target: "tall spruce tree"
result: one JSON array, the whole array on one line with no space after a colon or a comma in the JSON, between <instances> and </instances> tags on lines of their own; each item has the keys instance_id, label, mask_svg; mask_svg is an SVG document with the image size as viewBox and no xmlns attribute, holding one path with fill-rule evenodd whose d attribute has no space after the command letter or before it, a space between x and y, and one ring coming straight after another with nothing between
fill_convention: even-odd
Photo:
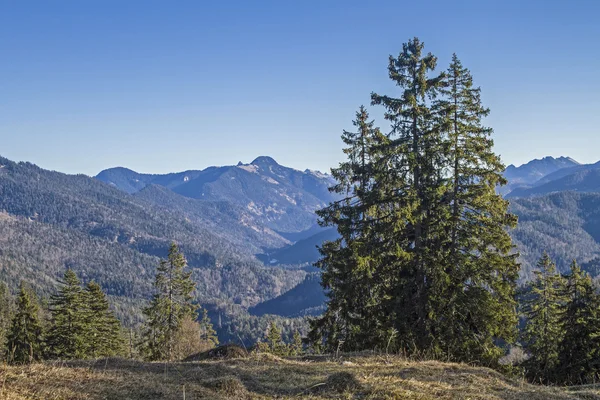
<instances>
[{"instance_id":1,"label":"tall spruce tree","mask_svg":"<svg viewBox=\"0 0 600 400\"><path fill-rule=\"evenodd\" d=\"M84 335L85 356L94 358L112 356L120 354L124 351L124 340L121 329L121 324L110 308L106 295L98 284L94 282L90 282L85 288L84 297L86 306L85 313L85 322L86 327Z\"/></svg>"},{"instance_id":2,"label":"tall spruce tree","mask_svg":"<svg viewBox=\"0 0 600 400\"><path fill-rule=\"evenodd\" d=\"M561 319L560 326L564 327L564 333L558 349L558 366L555 381L566 384L583 384L597 381L597 376L600 371L600 298L589 276L573 261L567 278L566 291L566 304Z\"/></svg>"},{"instance_id":3,"label":"tall spruce tree","mask_svg":"<svg viewBox=\"0 0 600 400\"><path fill-rule=\"evenodd\" d=\"M496 186L507 183L502 174L504 166L493 150L492 129L483 125L482 120L490 111L481 104L481 89L474 86L470 71L463 66L455 54L444 78L438 97L433 106L437 127L444 135L445 161L437 168L444 168L447 182L441 205L447 209L446 213L438 213L444 226L442 240L444 252L441 257L435 260L430 279L434 288L430 294L430 315L435 332L436 351L456 360L463 361L477 360L487 363L495 363L503 352L496 344L498 339L509 341L515 340L517 319L515 293L519 269L508 229L516 226L517 218L508 212L508 202L496 193Z\"/></svg>"},{"instance_id":4,"label":"tall spruce tree","mask_svg":"<svg viewBox=\"0 0 600 400\"><path fill-rule=\"evenodd\" d=\"M54 357L65 359L75 359L86 358L86 334L88 329L86 297L83 292L80 281L73 270L68 269L64 275L61 287L57 294L51 296L50 301L50 309L52 316L53 324L50 331L48 341L50 354Z\"/></svg>"},{"instance_id":5,"label":"tall spruce tree","mask_svg":"<svg viewBox=\"0 0 600 400\"><path fill-rule=\"evenodd\" d=\"M195 320L197 316L197 306L192 302L195 285L191 278L191 272L186 270L187 262L183 254L175 243L171 243L167 260L162 260L157 269L157 273L154 284L155 293L149 306L143 310L147 320L143 340L143 351L149 360L173 360L173 347L176 333L180 328L182 322L186 316Z\"/></svg>"},{"instance_id":6,"label":"tall spruce tree","mask_svg":"<svg viewBox=\"0 0 600 400\"><path fill-rule=\"evenodd\" d=\"M313 343L322 342L330 351L339 347L349 350L376 345L378 336L374 321L383 318L381 286L375 283L378 253L374 252L376 233L374 228L378 222L376 209L377 195L372 186L374 182L378 157L378 150L386 139L370 119L367 110L361 106L353 122L357 132L343 131L342 140L346 146L343 151L348 159L332 170L332 174L338 183L329 190L343 196L342 200L332 203L324 209L317 212L320 218L320 224L324 226L335 226L341 238L324 244L320 248L322 258L316 265L323 270L322 283L329 299L327 309L323 316L310 322L312 327L309 338Z\"/></svg>"},{"instance_id":7,"label":"tall spruce tree","mask_svg":"<svg viewBox=\"0 0 600 400\"><path fill-rule=\"evenodd\" d=\"M432 335L429 298L431 293L430 269L435 267L438 256L440 233L435 223L444 217L438 214L444 209L438 209L444 181L440 165L444 153L441 133L434 128L430 101L436 94L441 84L443 75L429 75L436 68L437 58L430 53L424 54L424 45L417 37L403 44L403 48L398 57L390 56L388 70L390 78L400 90L400 97L393 97L372 93L372 105L382 105L386 110L385 118L391 122L390 140L385 153L388 167L379 181L380 190L385 191L383 208L391 210L394 215L381 247L390 250L392 258L384 263L393 266L390 278L393 289L389 295L390 301L388 312L392 319L394 331L398 332L399 345L404 348L428 349L432 341Z\"/></svg>"},{"instance_id":8,"label":"tall spruce tree","mask_svg":"<svg viewBox=\"0 0 600 400\"><path fill-rule=\"evenodd\" d=\"M325 315L312 322L309 341L318 346L321 339L329 351L343 344L342 349L378 348L399 349L466 361L494 364L501 354L498 341L514 339L516 319L514 298L518 268L511 241L505 229L515 226L516 218L507 211L508 203L495 193L496 186L505 182L502 177L503 165L492 149L491 130L483 126L482 119L490 112L481 105L479 88L474 88L471 75L455 57L448 73L435 74L437 59L431 54L424 54L424 44L415 38L404 44L400 55L389 58L388 73L400 90L400 97L371 94L372 105L381 105L386 109L385 118L391 122L391 132L385 136L380 133L344 135L348 160L332 171L338 183L333 190L346 196L343 200L330 205L319 213L323 225L336 226L341 237L338 241L325 243L321 249L322 283L329 296ZM369 136L367 169L360 169L361 139Z\"/></svg>"},{"instance_id":9,"label":"tall spruce tree","mask_svg":"<svg viewBox=\"0 0 600 400\"><path fill-rule=\"evenodd\" d=\"M12 320L12 324L8 333L7 342L8 361L16 363L28 363L41 360L43 356L44 345L43 330L38 316L39 308L34 294L21 282L17 303L16 312Z\"/></svg>"},{"instance_id":10,"label":"tall spruce tree","mask_svg":"<svg viewBox=\"0 0 600 400\"><path fill-rule=\"evenodd\" d=\"M551 382L559 361L558 356L559 346L564 336L562 321L565 302L565 285L564 278L557 272L555 264L545 252L538 262L535 274L536 278L531 284L531 291L525 298L523 304L523 313L526 319L526 324L523 337L527 350L531 356L526 363L526 371L531 380L541 382Z\"/></svg>"}]
</instances>

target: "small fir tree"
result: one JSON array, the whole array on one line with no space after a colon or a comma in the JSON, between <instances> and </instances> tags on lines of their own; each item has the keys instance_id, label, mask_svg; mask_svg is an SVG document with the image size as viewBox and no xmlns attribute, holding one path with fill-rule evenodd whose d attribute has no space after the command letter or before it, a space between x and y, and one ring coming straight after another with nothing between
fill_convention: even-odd
<instances>
[{"instance_id":1,"label":"small fir tree","mask_svg":"<svg viewBox=\"0 0 600 400\"><path fill-rule=\"evenodd\" d=\"M169 250L168 259L160 262L154 284L155 293L149 306L145 308L146 324L143 336L143 351L149 360L174 360L173 346L176 334L180 328L183 320L188 317L194 320L197 316L197 306L192 302L195 285L191 278L191 272L186 271L187 263L185 257L176 244L172 243Z\"/></svg>"},{"instance_id":2,"label":"small fir tree","mask_svg":"<svg viewBox=\"0 0 600 400\"><path fill-rule=\"evenodd\" d=\"M38 317L39 308L34 294L21 283L17 304L17 308L8 335L7 339L8 361L16 363L30 363L42 359L44 342L43 337L43 329Z\"/></svg>"},{"instance_id":3,"label":"small fir tree","mask_svg":"<svg viewBox=\"0 0 600 400\"><path fill-rule=\"evenodd\" d=\"M524 340L527 350L531 356L526 363L526 370L530 379L539 382L551 382L559 361L558 356L559 346L563 339L564 333L562 322L565 302L565 285L564 278L556 270L556 266L545 252L537 264L538 269L535 273L536 278L531 284L531 290L524 300L523 313L526 319L526 324L524 332Z\"/></svg>"},{"instance_id":4,"label":"small fir tree","mask_svg":"<svg viewBox=\"0 0 600 400\"><path fill-rule=\"evenodd\" d=\"M123 353L125 344L121 329L121 324L110 308L107 297L98 284L94 282L90 282L86 287L84 294L86 306L85 314L86 320L86 329L84 337L85 353L87 357L95 358L113 356Z\"/></svg>"},{"instance_id":5,"label":"small fir tree","mask_svg":"<svg viewBox=\"0 0 600 400\"><path fill-rule=\"evenodd\" d=\"M296 330L294 333L292 343L290 343L289 348L289 354L293 356L298 356L303 354L304 350L301 334Z\"/></svg>"},{"instance_id":6,"label":"small fir tree","mask_svg":"<svg viewBox=\"0 0 600 400\"><path fill-rule=\"evenodd\" d=\"M283 342L281 332L276 323L272 321L269 326L269 328L266 337L266 342L269 348L269 351L273 354L280 355L284 355L285 351L285 345Z\"/></svg>"},{"instance_id":7,"label":"small fir tree","mask_svg":"<svg viewBox=\"0 0 600 400\"><path fill-rule=\"evenodd\" d=\"M4 282L0 282L0 349L5 348L6 340L13 316L13 300L8 287Z\"/></svg>"},{"instance_id":8,"label":"small fir tree","mask_svg":"<svg viewBox=\"0 0 600 400\"><path fill-rule=\"evenodd\" d=\"M566 293L566 303L560 324L564 329L563 337L558 350L558 361L559 365L556 377L557 382L568 384L583 384L595 381L600 370L600 299L590 277L580 269L574 260L567 278Z\"/></svg>"},{"instance_id":9,"label":"small fir tree","mask_svg":"<svg viewBox=\"0 0 600 400\"><path fill-rule=\"evenodd\" d=\"M200 326L201 330L200 338L203 344L208 348L213 348L217 346L219 342L216 330L215 330L211 321L208 315L208 311L205 309L203 309L203 316L200 322Z\"/></svg>"},{"instance_id":10,"label":"small fir tree","mask_svg":"<svg viewBox=\"0 0 600 400\"><path fill-rule=\"evenodd\" d=\"M69 269L65 272L62 283L62 286L57 294L50 297L50 308L53 324L50 331L48 343L50 352L53 357L65 359L77 359L86 358L87 354L86 349L86 336L89 326L89 322L87 318L87 300L81 287L79 279L73 271Z\"/></svg>"}]
</instances>

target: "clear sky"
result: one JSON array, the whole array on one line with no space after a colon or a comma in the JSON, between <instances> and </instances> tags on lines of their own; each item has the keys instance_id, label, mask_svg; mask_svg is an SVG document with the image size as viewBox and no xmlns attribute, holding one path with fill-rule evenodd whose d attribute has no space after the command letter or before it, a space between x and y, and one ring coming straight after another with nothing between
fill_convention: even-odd
<instances>
[{"instance_id":1,"label":"clear sky","mask_svg":"<svg viewBox=\"0 0 600 400\"><path fill-rule=\"evenodd\" d=\"M143 172L168 172L249 161L259 155L268 155L289 167L327 170L341 159L341 129L350 129L355 109L370 102L370 92L398 94L386 73L388 55L399 53L402 43L414 36L420 37L444 69L454 51L471 70L492 113L487 122L495 129L496 149L507 163L520 163L547 155L567 155L585 163L600 160L600 1L568 0L388 1L283 0L257 1L0 0L0 155L11 159L31 161L45 168L92 175L107 167L124 166ZM378 125L387 130L386 121L378 120Z\"/></svg>"}]
</instances>

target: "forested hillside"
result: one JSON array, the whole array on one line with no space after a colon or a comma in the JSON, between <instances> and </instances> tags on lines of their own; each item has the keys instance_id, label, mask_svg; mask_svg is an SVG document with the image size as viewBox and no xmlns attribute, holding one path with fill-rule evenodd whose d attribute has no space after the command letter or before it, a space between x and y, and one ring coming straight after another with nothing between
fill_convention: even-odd
<instances>
[{"instance_id":1,"label":"forested hillside","mask_svg":"<svg viewBox=\"0 0 600 400\"><path fill-rule=\"evenodd\" d=\"M537 196L552 193L565 191L586 192L600 192L600 165L593 168L578 168L569 171L570 174L545 182L539 182L531 187L520 187L516 188L507 195L508 198ZM563 171L560 172L562 176Z\"/></svg>"},{"instance_id":2,"label":"forested hillside","mask_svg":"<svg viewBox=\"0 0 600 400\"><path fill-rule=\"evenodd\" d=\"M560 271L566 272L572 260L576 258L579 263L586 263L600 254L600 193L590 193L562 192L539 197L531 198L511 199L511 208L519 217L519 223L517 227L511 234L521 256L522 269L521 274L524 279L530 279L537 260L545 250L555 260Z\"/></svg>"},{"instance_id":3,"label":"forested hillside","mask_svg":"<svg viewBox=\"0 0 600 400\"><path fill-rule=\"evenodd\" d=\"M120 184L106 184L82 175L72 176L44 170L29 163L15 163L2 158L0 173L0 278L15 288L24 275L41 295L47 295L55 288L57 278L68 266L78 272L84 281L97 280L113 299L120 318L127 324L140 322L139 305L149 294L154 269L173 239L180 244L194 270L200 301L212 304L211 310L221 309L221 321L230 329L248 318L242 311L246 307L257 305L253 312L259 314L300 315L318 312L323 292L315 278L305 281L291 292L285 293L304 280L305 272L296 267L309 267L320 258L316 247L337 237L335 230L315 228L316 216L310 211L335 197L325 191L332 181L332 177L308 171L302 172L280 166L268 158L260 158L251 164L158 176L137 174L121 168L101 173ZM600 256L597 228L600 224L595 215L599 195L566 192L528 198L517 198L520 188L511 197L511 209L519 218L520 224L511 234L520 253L521 281L531 279L537 257L545 250L555 259L560 270L565 271L574 256L596 276L595 257ZM569 166L570 159L562 156L543 172L553 171L541 179L557 178L530 190L539 190L542 195L544 187L571 182L596 182L597 169L592 166ZM282 216L275 220L250 204L268 207L292 191L298 199L311 199L308 204L297 201L287 223ZM184 196L171 189L201 178L193 187L206 189L210 199ZM536 166L536 173L518 170L536 178L540 173L539 163L529 163ZM243 308L234 310L225 306L230 302L239 304ZM123 182L136 183L142 182L134 190ZM250 189L256 187L264 192L259 196ZM262 267L255 255L272 268ZM578 176L585 176L585 180L573 180ZM205 177L212 173L214 181Z\"/></svg>"},{"instance_id":4,"label":"forested hillside","mask_svg":"<svg viewBox=\"0 0 600 400\"><path fill-rule=\"evenodd\" d=\"M306 273L300 271L264 268L253 256L253 252L265 245L286 242L268 233L263 235L250 228L255 236L236 233L245 229L245 225L229 213L229 207L216 203L207 203L198 211L196 218L191 218L176 209L168 210L148 202L141 194L135 197L99 181L82 175L74 176L44 170L30 163L15 163L5 159L0 159L0 232L0 278L16 288L21 279L28 281L43 295L51 292L66 268L71 268L86 281L94 279L115 299L121 318L128 322L140 320L139 310L122 308L127 304L135 304L149 296L153 273L160 257L165 257L170 241L177 241L185 253L198 286L198 300L202 302L232 301L245 306L250 306L283 293L301 281ZM228 221L225 225L218 221Z\"/></svg>"}]
</instances>

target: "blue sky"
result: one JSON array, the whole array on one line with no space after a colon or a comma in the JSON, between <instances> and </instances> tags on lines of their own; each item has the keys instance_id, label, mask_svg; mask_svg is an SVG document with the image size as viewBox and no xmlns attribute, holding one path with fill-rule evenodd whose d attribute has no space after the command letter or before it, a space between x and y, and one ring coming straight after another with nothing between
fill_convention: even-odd
<instances>
[{"instance_id":1,"label":"blue sky","mask_svg":"<svg viewBox=\"0 0 600 400\"><path fill-rule=\"evenodd\" d=\"M350 129L355 110L362 104L368 105L370 92L397 94L386 72L388 54L398 54L404 41L417 35L438 58L440 67L445 68L454 51L471 70L492 113L486 122L495 129L496 149L507 163L519 163L547 155L569 155L584 163L600 160L600 23L600 2L594 1L361 1L307 0L247 1L21 0L0 0L0 155L15 160L28 160L48 169L92 175L107 167L124 166L143 172L166 172L251 161L257 155L270 155L283 164L298 168L327 169L341 160L341 129ZM387 130L386 122L378 118L377 124Z\"/></svg>"}]
</instances>

